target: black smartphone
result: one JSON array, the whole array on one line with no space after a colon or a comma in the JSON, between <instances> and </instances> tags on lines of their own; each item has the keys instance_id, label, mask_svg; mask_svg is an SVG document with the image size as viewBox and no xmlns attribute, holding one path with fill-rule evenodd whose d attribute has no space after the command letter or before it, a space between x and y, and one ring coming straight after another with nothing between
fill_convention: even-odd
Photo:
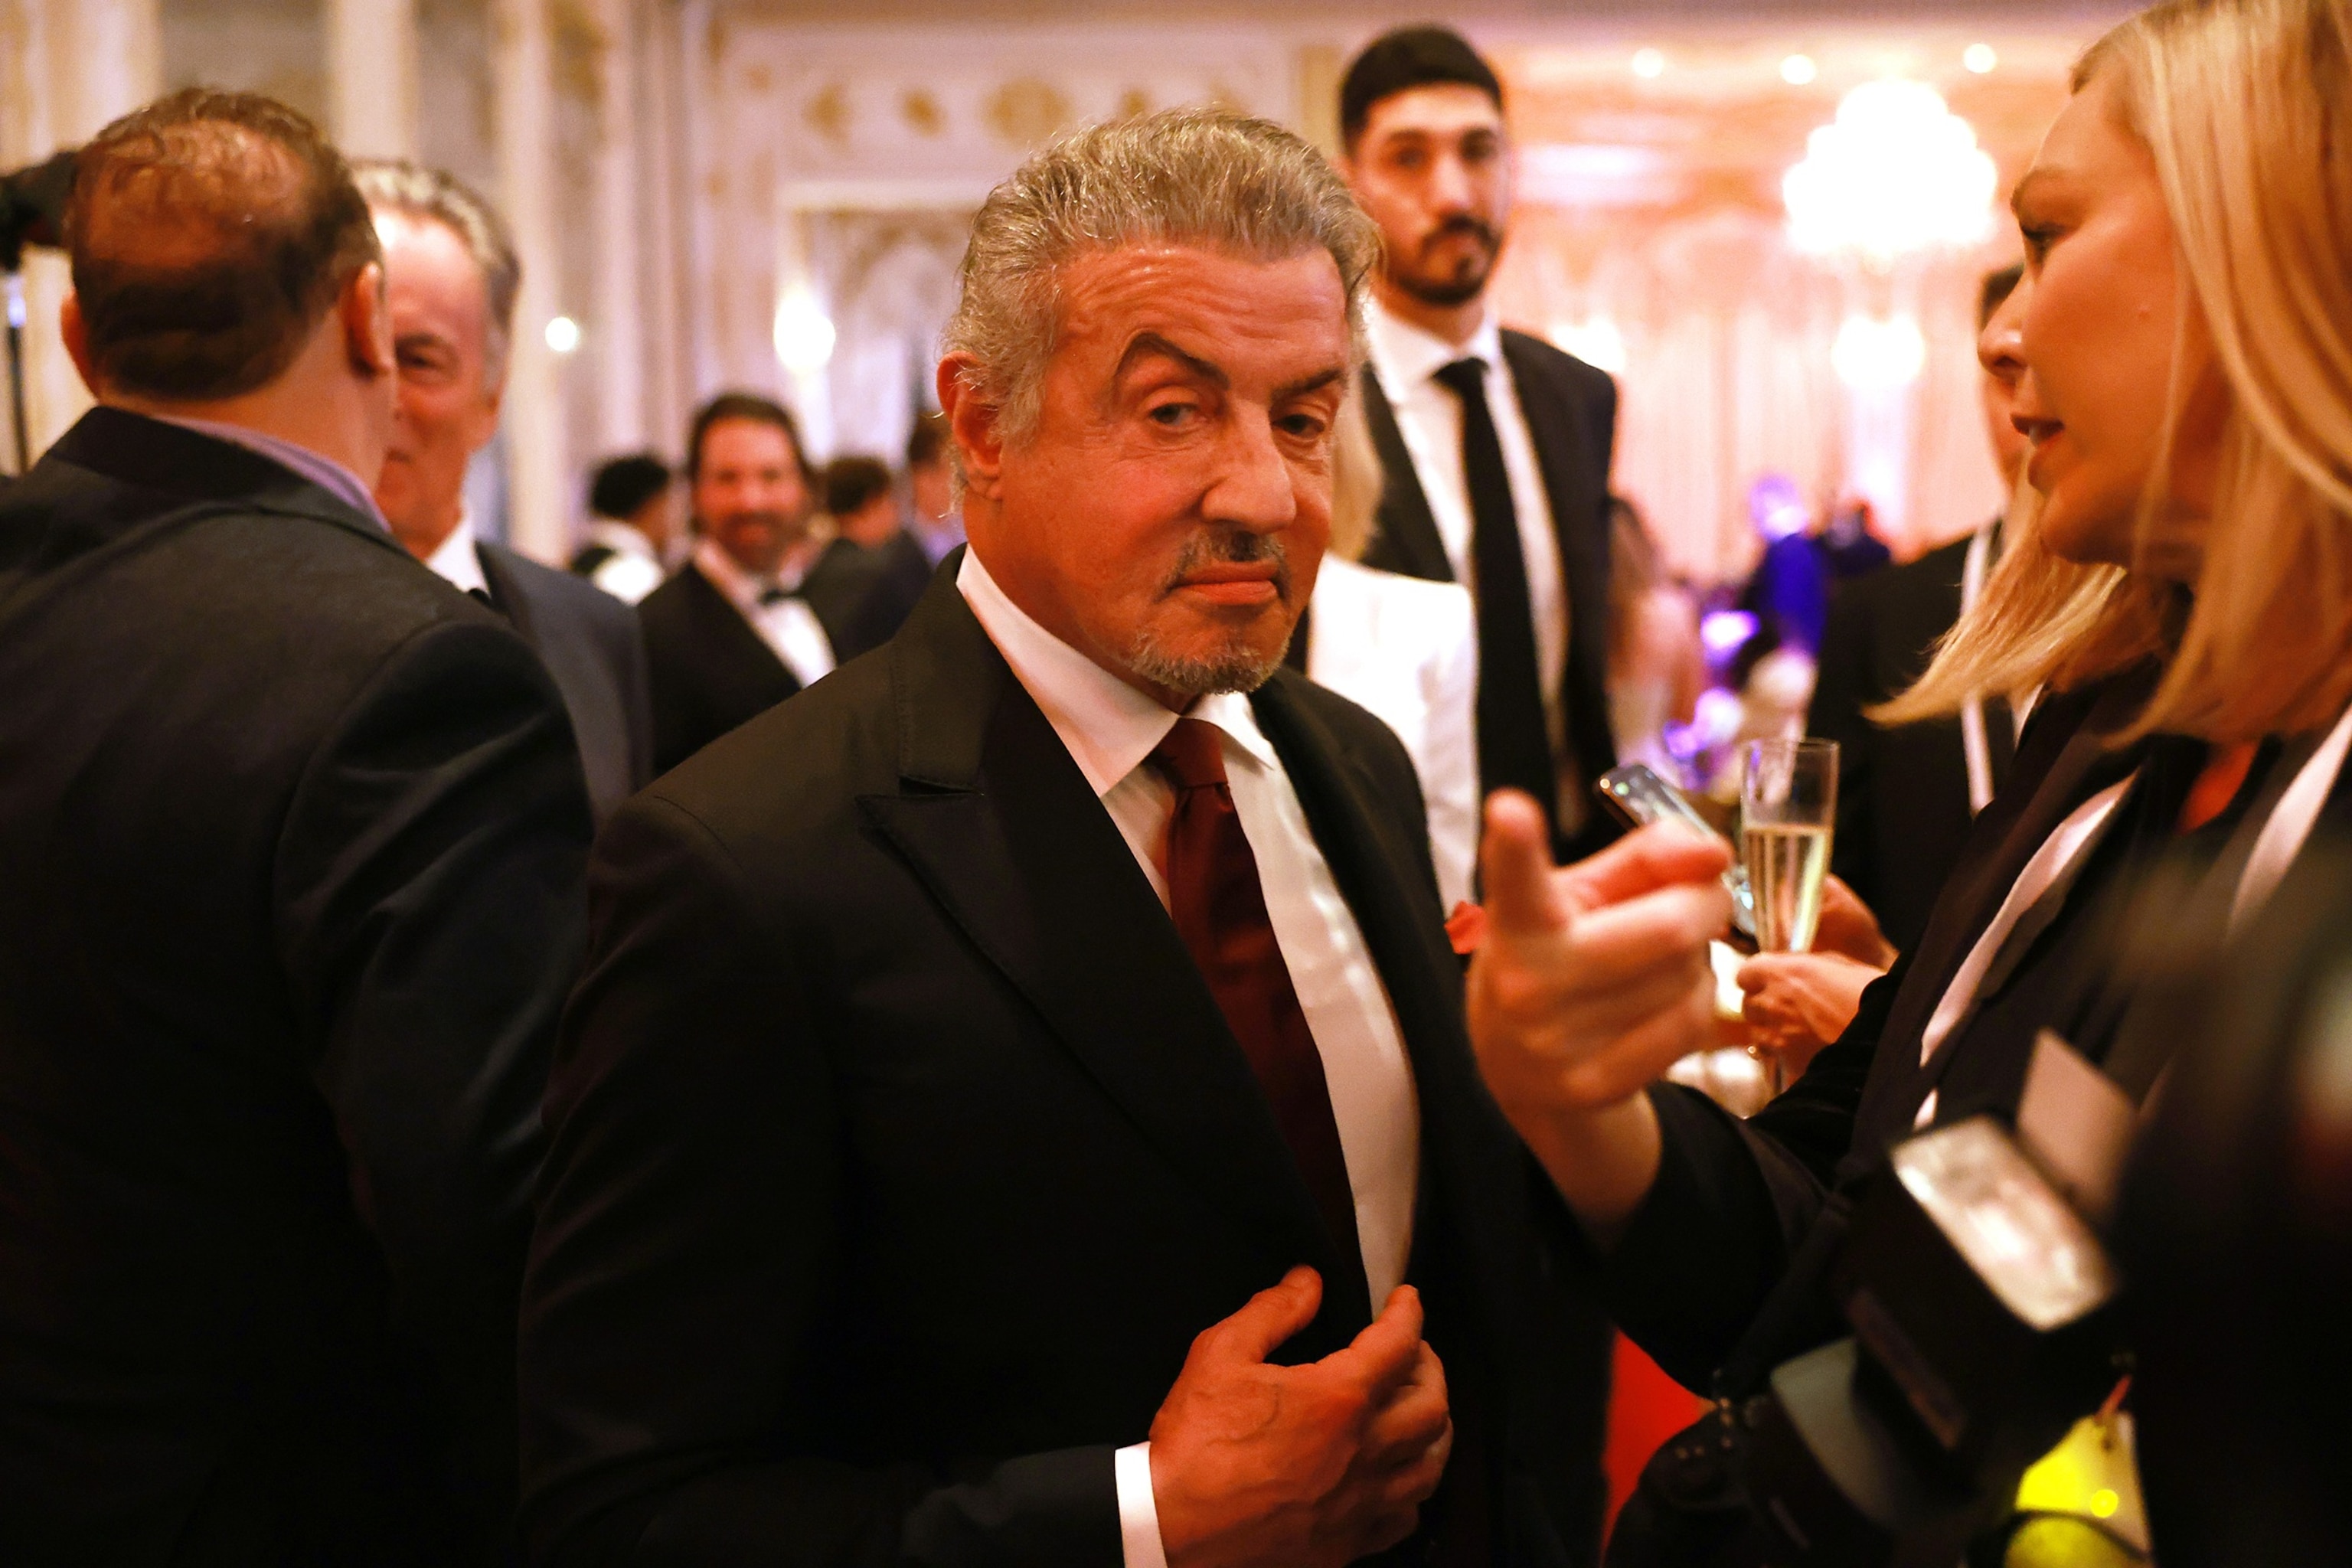
<instances>
[{"instance_id":1,"label":"black smartphone","mask_svg":"<svg viewBox=\"0 0 2352 1568\"><path fill-rule=\"evenodd\" d=\"M1720 837L1725 837L1696 809L1681 791L1643 763L1633 763L1612 769L1597 780L1594 791L1603 804L1629 826L1640 826L1664 820L1676 820L1702 833ZM1736 843L1734 862L1722 879L1734 901L1732 922L1737 934L1752 952L1755 930L1753 900L1744 865L1738 858Z\"/></svg>"}]
</instances>

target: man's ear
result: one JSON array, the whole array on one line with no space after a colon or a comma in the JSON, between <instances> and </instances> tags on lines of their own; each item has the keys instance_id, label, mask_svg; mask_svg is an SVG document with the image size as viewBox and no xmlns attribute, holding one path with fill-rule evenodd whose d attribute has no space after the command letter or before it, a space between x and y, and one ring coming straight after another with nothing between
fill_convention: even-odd
<instances>
[{"instance_id":1,"label":"man's ear","mask_svg":"<svg viewBox=\"0 0 2352 1568\"><path fill-rule=\"evenodd\" d=\"M396 368L392 325L384 288L384 273L381 263L372 262L361 268L346 286L337 309L343 326L349 361L353 370L368 381L395 374Z\"/></svg>"},{"instance_id":2,"label":"man's ear","mask_svg":"<svg viewBox=\"0 0 2352 1568\"><path fill-rule=\"evenodd\" d=\"M84 384L94 399L103 401L103 393L89 355L87 323L79 309L78 295L70 291L63 298L59 311L60 333L68 355Z\"/></svg>"},{"instance_id":3,"label":"man's ear","mask_svg":"<svg viewBox=\"0 0 2352 1568\"><path fill-rule=\"evenodd\" d=\"M935 376L939 402L960 453L966 492L995 500L1002 473L1003 442L998 424L1000 410L975 394L968 378L978 371L978 363L968 354L958 353L941 358Z\"/></svg>"}]
</instances>

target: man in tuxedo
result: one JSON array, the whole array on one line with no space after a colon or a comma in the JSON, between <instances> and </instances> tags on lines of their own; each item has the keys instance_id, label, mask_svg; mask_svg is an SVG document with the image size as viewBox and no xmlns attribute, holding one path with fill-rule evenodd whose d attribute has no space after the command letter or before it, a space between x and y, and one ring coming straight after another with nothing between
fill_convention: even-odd
<instances>
[{"instance_id":1,"label":"man in tuxedo","mask_svg":"<svg viewBox=\"0 0 2352 1568\"><path fill-rule=\"evenodd\" d=\"M600 465L592 477L588 497L590 518L584 542L567 564L572 574L587 578L604 592L635 605L666 580L670 549L678 530L676 489L671 469L658 458L648 452L616 457Z\"/></svg>"},{"instance_id":2,"label":"man in tuxedo","mask_svg":"<svg viewBox=\"0 0 2352 1568\"><path fill-rule=\"evenodd\" d=\"M108 126L79 153L64 341L98 403L0 502L0 1562L482 1563L503 1559L513 1500L513 1329L549 1047L583 942L589 805L560 694L506 621L424 571L390 536L368 487L394 435L394 360L375 228L341 159L307 121L267 99L191 89Z\"/></svg>"},{"instance_id":3,"label":"man in tuxedo","mask_svg":"<svg viewBox=\"0 0 2352 1568\"><path fill-rule=\"evenodd\" d=\"M599 842L591 966L568 1015L522 1325L527 1537L537 1560L1202 1568L1244 1563L1572 1564L1597 1554L1601 1389L1564 1344L1557 1256L1567 1220L1476 1081L1411 763L1382 724L1282 666L1330 529L1330 428L1354 377L1351 307L1377 237L1318 153L1268 122L1199 109L1093 129L1038 154L991 195L976 220L938 383L961 466L970 543L888 647L715 743L624 808Z\"/></svg>"},{"instance_id":4,"label":"man in tuxedo","mask_svg":"<svg viewBox=\"0 0 2352 1568\"><path fill-rule=\"evenodd\" d=\"M1807 731L1840 742L1839 805L1833 869L1875 913L1888 940L1901 952L1916 946L1977 815L2005 779L2013 760L2018 718L2004 697L1987 697L1960 717L1885 729L1866 718L1866 710L1890 700L1918 679L1935 647L1980 585L1997 553L1998 517L1970 533L1906 563L1839 586L1822 639ZM2014 356L1996 353L1986 359L1980 384L1988 437L2006 492L2015 489L2029 447L2011 419L2020 366ZM1979 324L1985 329L2021 279L2014 265L1984 279Z\"/></svg>"},{"instance_id":5,"label":"man in tuxedo","mask_svg":"<svg viewBox=\"0 0 2352 1568\"><path fill-rule=\"evenodd\" d=\"M394 431L374 493L397 540L437 574L505 615L544 661L564 696L598 822L652 775L653 726L644 640L631 608L579 579L478 536L463 495L467 463L496 434L521 270L504 222L485 200L447 173L404 162L371 161L354 171L381 233L399 376Z\"/></svg>"},{"instance_id":6,"label":"man in tuxedo","mask_svg":"<svg viewBox=\"0 0 2352 1568\"><path fill-rule=\"evenodd\" d=\"M1391 32L1366 48L1343 78L1340 105L1345 171L1356 195L1384 234L1383 259L1367 316L1370 358L1362 381L1367 415L1388 480L1363 564L1407 575L1467 584L1476 599L1479 666L1476 720L1481 789L1521 788L1542 805L1562 858L1585 856L1617 836L1612 821L1592 804L1592 784L1615 763L1605 692L1611 533L1607 491L1617 399L1611 377L1530 335L1500 329L1485 300L1513 202L1500 85L1486 63L1451 30L1425 26Z\"/></svg>"},{"instance_id":7,"label":"man in tuxedo","mask_svg":"<svg viewBox=\"0 0 2352 1568\"><path fill-rule=\"evenodd\" d=\"M771 399L729 392L697 413L688 438L687 467L697 544L690 563L640 604L652 678L656 770L666 773L717 738L831 673L837 664L870 646L854 636L856 617L875 581L876 568L859 553L831 551L814 527L816 495L791 415Z\"/></svg>"}]
</instances>

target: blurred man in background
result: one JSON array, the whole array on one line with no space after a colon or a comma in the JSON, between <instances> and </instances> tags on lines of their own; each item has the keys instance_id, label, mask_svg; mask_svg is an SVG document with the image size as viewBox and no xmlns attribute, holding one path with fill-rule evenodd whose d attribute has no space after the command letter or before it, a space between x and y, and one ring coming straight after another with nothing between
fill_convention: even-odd
<instances>
[{"instance_id":1,"label":"blurred man in background","mask_svg":"<svg viewBox=\"0 0 2352 1568\"><path fill-rule=\"evenodd\" d=\"M648 452L613 458L599 466L592 479L588 497L590 513L586 542L569 562L569 569L625 603L636 605L666 579L679 529L674 475L666 464Z\"/></svg>"},{"instance_id":2,"label":"blurred man in background","mask_svg":"<svg viewBox=\"0 0 2352 1568\"><path fill-rule=\"evenodd\" d=\"M814 527L818 500L792 417L779 404L756 395L732 392L717 397L697 413L688 442L688 477L697 544L690 563L640 604L653 683L656 771L665 773L710 742L821 679L866 645L852 637L856 617L875 581L876 566L863 556L831 552Z\"/></svg>"},{"instance_id":3,"label":"blurred man in background","mask_svg":"<svg viewBox=\"0 0 2352 1568\"><path fill-rule=\"evenodd\" d=\"M1611 526L1607 493L1617 398L1611 377L1529 335L1501 330L1485 300L1512 210L1511 172L1500 85L1493 71L1460 37L1442 27L1408 27L1380 37L1351 64L1340 89L1345 173L1359 200L1381 228L1386 244L1367 320L1370 360L1362 382L1367 411L1388 480L1365 566L1471 586L1478 609L1477 741L1482 788L1519 787L1543 805L1562 860L1587 855L1616 837L1614 823L1591 801L1591 784L1615 763L1606 695Z\"/></svg>"},{"instance_id":4,"label":"blurred man in background","mask_svg":"<svg viewBox=\"0 0 2352 1568\"><path fill-rule=\"evenodd\" d=\"M877 458L845 456L829 463L826 473L827 501L842 540L834 549L858 548L866 552L877 578L858 617L855 637L861 647L877 647L896 634L930 583L936 564L919 529L908 525L887 467Z\"/></svg>"},{"instance_id":5,"label":"blurred man in background","mask_svg":"<svg viewBox=\"0 0 2352 1568\"><path fill-rule=\"evenodd\" d=\"M367 162L354 171L381 234L398 374L395 426L374 494L397 540L453 585L481 597L508 618L540 655L563 693L598 821L651 777L653 732L645 651L634 612L589 584L478 536L463 491L467 464L497 430L521 269L502 220L483 199L446 173L404 163Z\"/></svg>"},{"instance_id":6,"label":"blurred man in background","mask_svg":"<svg viewBox=\"0 0 2352 1568\"><path fill-rule=\"evenodd\" d=\"M824 506L839 540L859 549L878 552L895 540L902 530L890 469L881 459L863 455L846 455L832 458L824 470Z\"/></svg>"},{"instance_id":7,"label":"blurred man in background","mask_svg":"<svg viewBox=\"0 0 2352 1568\"><path fill-rule=\"evenodd\" d=\"M305 119L265 99L192 89L110 125L81 152L68 233L74 287L60 325L97 404L0 504L0 1562L286 1564L500 1562L514 1495L514 1319L550 1038L581 952L589 805L562 701L541 663L503 618L421 569L391 537L368 488L395 437L395 359L375 227L342 160Z\"/></svg>"}]
</instances>

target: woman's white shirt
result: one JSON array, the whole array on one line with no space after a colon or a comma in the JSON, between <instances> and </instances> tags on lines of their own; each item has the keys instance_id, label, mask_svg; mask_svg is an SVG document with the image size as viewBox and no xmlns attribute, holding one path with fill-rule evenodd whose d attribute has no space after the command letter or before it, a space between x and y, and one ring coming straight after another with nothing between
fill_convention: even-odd
<instances>
[{"instance_id":1,"label":"woman's white shirt","mask_svg":"<svg viewBox=\"0 0 2352 1568\"><path fill-rule=\"evenodd\" d=\"M1477 653L1474 605L1466 587L1378 571L1339 558L1325 558L1311 602L1307 673L1312 679L1364 708L1396 731L1420 775L1439 889L1446 909L1471 898L1479 826L1475 705Z\"/></svg>"}]
</instances>

